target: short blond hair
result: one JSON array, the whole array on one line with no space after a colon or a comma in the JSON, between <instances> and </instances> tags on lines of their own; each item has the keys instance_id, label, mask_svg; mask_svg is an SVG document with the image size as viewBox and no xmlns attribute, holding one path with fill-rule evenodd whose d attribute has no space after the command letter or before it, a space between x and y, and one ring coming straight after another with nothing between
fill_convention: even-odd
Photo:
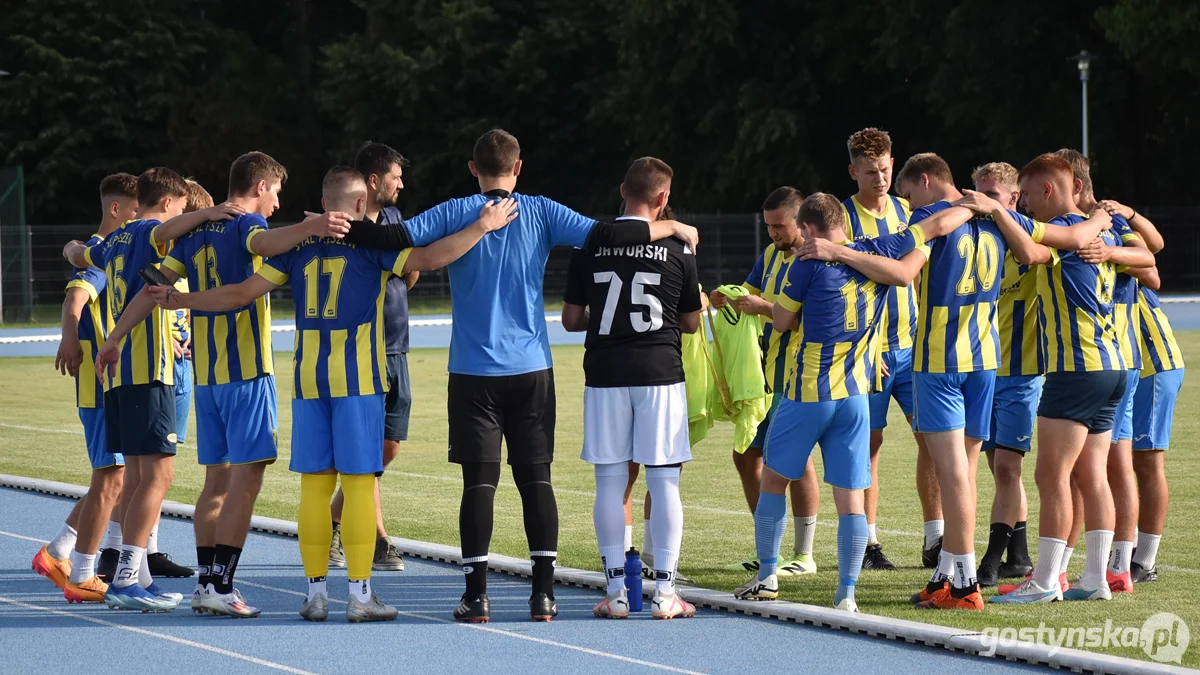
<instances>
[{"instance_id":1,"label":"short blond hair","mask_svg":"<svg viewBox=\"0 0 1200 675\"><path fill-rule=\"evenodd\" d=\"M184 212L189 213L200 210L210 208L214 206L214 201L210 194L195 180L188 178L186 180L187 196L187 204Z\"/></svg>"},{"instance_id":2,"label":"short blond hair","mask_svg":"<svg viewBox=\"0 0 1200 675\"><path fill-rule=\"evenodd\" d=\"M975 169L971 175L972 182L977 185L984 180L993 179L998 181L1002 184L1014 188L1018 186L1018 170L1013 166L1006 162L991 162L980 166Z\"/></svg>"},{"instance_id":3,"label":"short blond hair","mask_svg":"<svg viewBox=\"0 0 1200 675\"><path fill-rule=\"evenodd\" d=\"M863 157L872 160L877 160L885 156L891 156L892 143L888 133L877 128L871 127L856 132L849 137L847 145L851 161Z\"/></svg>"}]
</instances>

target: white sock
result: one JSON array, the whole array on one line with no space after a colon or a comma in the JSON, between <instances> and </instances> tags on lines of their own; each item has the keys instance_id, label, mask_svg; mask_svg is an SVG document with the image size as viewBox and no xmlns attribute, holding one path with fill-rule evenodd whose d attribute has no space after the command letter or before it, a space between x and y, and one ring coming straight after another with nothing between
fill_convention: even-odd
<instances>
[{"instance_id":1,"label":"white sock","mask_svg":"<svg viewBox=\"0 0 1200 675\"><path fill-rule=\"evenodd\" d=\"M147 555L159 553L158 542L159 521L156 521L149 535L147 542L146 551Z\"/></svg>"},{"instance_id":2,"label":"white sock","mask_svg":"<svg viewBox=\"0 0 1200 675\"><path fill-rule=\"evenodd\" d=\"M140 569L145 556L145 549L127 544L122 544L117 567L112 585L117 588L124 588L139 582Z\"/></svg>"},{"instance_id":3,"label":"white sock","mask_svg":"<svg viewBox=\"0 0 1200 675\"><path fill-rule=\"evenodd\" d=\"M110 521L100 548L102 549L120 549L123 543L121 524L115 521Z\"/></svg>"},{"instance_id":4,"label":"white sock","mask_svg":"<svg viewBox=\"0 0 1200 675\"><path fill-rule=\"evenodd\" d=\"M318 595L323 595L328 596L327 587L327 582L326 577L320 577L319 580L315 580L309 579L308 586L308 592L307 601L311 601Z\"/></svg>"},{"instance_id":5,"label":"white sock","mask_svg":"<svg viewBox=\"0 0 1200 675\"><path fill-rule=\"evenodd\" d=\"M938 539L944 535L944 520L932 520L930 521L925 521L923 526L924 534L924 549L930 549L936 544Z\"/></svg>"},{"instance_id":6,"label":"white sock","mask_svg":"<svg viewBox=\"0 0 1200 675\"><path fill-rule=\"evenodd\" d=\"M148 549L141 558L139 567L138 582L142 588L148 588L153 582L153 578L150 571L148 561L149 553Z\"/></svg>"},{"instance_id":7,"label":"white sock","mask_svg":"<svg viewBox=\"0 0 1200 675\"><path fill-rule=\"evenodd\" d=\"M1065 569L1067 556L1066 551L1071 550L1066 548L1066 542L1060 539L1045 537L1039 537L1038 559L1032 577L1039 587L1045 590L1050 590L1056 587L1059 582L1060 571Z\"/></svg>"},{"instance_id":8,"label":"white sock","mask_svg":"<svg viewBox=\"0 0 1200 675\"><path fill-rule=\"evenodd\" d=\"M652 561L654 548L652 528L650 519L644 519L643 540L642 559Z\"/></svg>"},{"instance_id":9,"label":"white sock","mask_svg":"<svg viewBox=\"0 0 1200 675\"><path fill-rule=\"evenodd\" d=\"M675 576L682 543L684 520L679 484L681 471L679 467L646 467L646 481L652 496L651 522L655 544L654 563L656 574L656 591L665 594L673 593L675 589Z\"/></svg>"},{"instance_id":10,"label":"white sock","mask_svg":"<svg viewBox=\"0 0 1200 675\"><path fill-rule=\"evenodd\" d=\"M1086 588L1097 588L1106 583L1105 570L1112 546L1114 533L1112 530L1093 530L1085 532L1085 538L1087 546L1084 574L1080 577L1079 583Z\"/></svg>"},{"instance_id":11,"label":"white sock","mask_svg":"<svg viewBox=\"0 0 1200 675\"><path fill-rule=\"evenodd\" d=\"M1138 532L1137 539L1137 553L1133 560L1146 570L1155 567L1156 558L1162 535L1155 535L1143 532Z\"/></svg>"},{"instance_id":12,"label":"white sock","mask_svg":"<svg viewBox=\"0 0 1200 675\"><path fill-rule=\"evenodd\" d=\"M976 563L975 552L965 554L951 554L952 566L952 573L951 580L953 588L964 589L970 587L977 583Z\"/></svg>"},{"instance_id":13,"label":"white sock","mask_svg":"<svg viewBox=\"0 0 1200 675\"><path fill-rule=\"evenodd\" d=\"M624 551L628 551L632 546L632 536L633 528L632 524L626 524L624 527L624 532L623 547Z\"/></svg>"},{"instance_id":14,"label":"white sock","mask_svg":"<svg viewBox=\"0 0 1200 675\"><path fill-rule=\"evenodd\" d=\"M631 533L631 528L623 525L623 499L629 473L628 462L594 465L596 496L593 509L593 519L603 570L606 575L608 595L616 595L624 586L624 555L628 548L622 548L622 532Z\"/></svg>"},{"instance_id":15,"label":"white sock","mask_svg":"<svg viewBox=\"0 0 1200 675\"><path fill-rule=\"evenodd\" d=\"M1061 557L1061 561L1059 569L1059 574L1066 574L1072 557L1074 552L1074 547L1065 547L1063 552ZM1065 546L1065 540L1063 545Z\"/></svg>"},{"instance_id":16,"label":"white sock","mask_svg":"<svg viewBox=\"0 0 1200 675\"><path fill-rule=\"evenodd\" d=\"M868 523L868 545L874 545L879 543L877 536L875 523Z\"/></svg>"},{"instance_id":17,"label":"white sock","mask_svg":"<svg viewBox=\"0 0 1200 675\"><path fill-rule=\"evenodd\" d=\"M1117 576L1130 571L1134 546L1134 541L1114 541L1112 545L1112 551L1108 563L1108 571Z\"/></svg>"},{"instance_id":18,"label":"white sock","mask_svg":"<svg viewBox=\"0 0 1200 675\"><path fill-rule=\"evenodd\" d=\"M949 579L953 571L952 555L943 548L940 552L939 557L938 564L931 578L931 582L936 582Z\"/></svg>"},{"instance_id":19,"label":"white sock","mask_svg":"<svg viewBox=\"0 0 1200 675\"><path fill-rule=\"evenodd\" d=\"M95 576L95 554L84 554L72 549L70 555L71 569L70 582L74 584L79 584Z\"/></svg>"},{"instance_id":20,"label":"white sock","mask_svg":"<svg viewBox=\"0 0 1200 675\"><path fill-rule=\"evenodd\" d=\"M47 546L47 551L51 557L57 560L62 560L68 558L75 545L77 534L76 530L70 526L64 523L59 531Z\"/></svg>"},{"instance_id":21,"label":"white sock","mask_svg":"<svg viewBox=\"0 0 1200 675\"><path fill-rule=\"evenodd\" d=\"M349 580L349 591L351 596L357 598L360 602L365 603L370 602L372 591L370 578L359 580Z\"/></svg>"},{"instance_id":22,"label":"white sock","mask_svg":"<svg viewBox=\"0 0 1200 675\"><path fill-rule=\"evenodd\" d=\"M813 548L813 544L816 528L817 518L816 514L811 516L794 516L795 528L795 543L794 552L800 555L811 555Z\"/></svg>"}]
</instances>

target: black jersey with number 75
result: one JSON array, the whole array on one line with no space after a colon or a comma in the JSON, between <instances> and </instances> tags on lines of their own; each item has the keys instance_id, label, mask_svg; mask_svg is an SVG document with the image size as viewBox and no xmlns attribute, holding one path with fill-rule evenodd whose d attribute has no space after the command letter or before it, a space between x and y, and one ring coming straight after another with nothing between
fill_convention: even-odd
<instances>
[{"instance_id":1,"label":"black jersey with number 75","mask_svg":"<svg viewBox=\"0 0 1200 675\"><path fill-rule=\"evenodd\" d=\"M653 386L683 382L680 315L702 309L694 251L681 240L669 238L646 245L618 248L596 246L575 251L570 266L564 299L566 303L589 307L589 322L585 344L584 366L586 386L593 387Z\"/></svg>"}]
</instances>

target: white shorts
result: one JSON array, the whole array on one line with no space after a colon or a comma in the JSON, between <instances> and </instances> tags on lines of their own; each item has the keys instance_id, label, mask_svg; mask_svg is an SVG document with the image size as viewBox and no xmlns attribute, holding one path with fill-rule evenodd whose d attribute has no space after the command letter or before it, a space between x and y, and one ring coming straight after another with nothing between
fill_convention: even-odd
<instances>
[{"instance_id":1,"label":"white shorts","mask_svg":"<svg viewBox=\"0 0 1200 675\"><path fill-rule=\"evenodd\" d=\"M585 387L584 402L584 435L582 459L592 464L609 464L632 461L644 466L657 466L677 464L691 460L685 383L667 385L602 388Z\"/></svg>"}]
</instances>

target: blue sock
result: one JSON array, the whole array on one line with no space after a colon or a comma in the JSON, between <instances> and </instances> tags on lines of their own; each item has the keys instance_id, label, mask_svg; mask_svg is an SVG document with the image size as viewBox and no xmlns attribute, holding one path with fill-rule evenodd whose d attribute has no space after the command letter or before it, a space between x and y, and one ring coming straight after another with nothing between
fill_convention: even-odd
<instances>
[{"instance_id":1,"label":"blue sock","mask_svg":"<svg viewBox=\"0 0 1200 675\"><path fill-rule=\"evenodd\" d=\"M758 578L764 579L777 572L778 554L784 535L787 521L786 498L785 494L771 494L761 491L755 514L756 549L760 562Z\"/></svg>"},{"instance_id":2,"label":"blue sock","mask_svg":"<svg viewBox=\"0 0 1200 675\"><path fill-rule=\"evenodd\" d=\"M860 573L868 538L868 525L864 514L839 515L839 526L837 536L839 579L839 585L835 598L835 604L848 597L853 599L855 586Z\"/></svg>"}]
</instances>

